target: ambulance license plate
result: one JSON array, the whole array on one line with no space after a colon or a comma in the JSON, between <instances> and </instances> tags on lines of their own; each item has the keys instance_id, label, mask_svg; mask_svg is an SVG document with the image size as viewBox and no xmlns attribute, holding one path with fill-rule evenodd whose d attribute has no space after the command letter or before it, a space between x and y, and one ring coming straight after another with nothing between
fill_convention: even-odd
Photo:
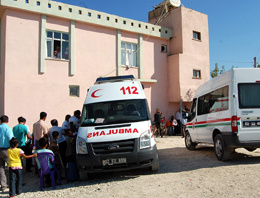
<instances>
[{"instance_id":1,"label":"ambulance license plate","mask_svg":"<svg viewBox=\"0 0 260 198\"><path fill-rule=\"evenodd\" d=\"M114 159L110 159L102 160L103 167L104 166L109 166L121 164L126 164L127 162L126 158L118 158Z\"/></svg>"}]
</instances>

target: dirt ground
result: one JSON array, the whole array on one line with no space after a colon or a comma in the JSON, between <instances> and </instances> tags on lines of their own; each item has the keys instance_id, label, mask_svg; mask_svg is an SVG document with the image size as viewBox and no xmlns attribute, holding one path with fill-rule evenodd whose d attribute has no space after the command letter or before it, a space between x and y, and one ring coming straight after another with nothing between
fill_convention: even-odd
<instances>
[{"instance_id":1,"label":"dirt ground","mask_svg":"<svg viewBox=\"0 0 260 198\"><path fill-rule=\"evenodd\" d=\"M160 168L158 172L154 174L147 170L138 170L101 174L96 174L93 179L82 182L67 183L63 180L63 185L57 187L57 189L47 188L42 191L39 190L39 180L34 173L24 173L24 177L26 184L23 188L24 193L16 197L124 197L128 198L139 197L145 198L158 197L178 197L182 198L211 197L234 197L238 198L253 197L260 197L260 189L259 185L260 181L260 148L253 152L249 152L244 149L237 149L231 161L225 162L221 162L216 159L214 152L213 147L199 146L197 150L193 151L189 151L185 148L184 139L179 136L169 136L171 137L156 138L158 150L159 150ZM3 193L1 197L8 197L8 193Z\"/></svg>"}]
</instances>

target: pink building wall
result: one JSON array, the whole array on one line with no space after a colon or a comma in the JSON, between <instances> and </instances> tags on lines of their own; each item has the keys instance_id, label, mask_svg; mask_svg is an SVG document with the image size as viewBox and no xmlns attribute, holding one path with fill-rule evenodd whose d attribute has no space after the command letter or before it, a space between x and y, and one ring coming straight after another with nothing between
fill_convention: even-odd
<instances>
[{"instance_id":1,"label":"pink building wall","mask_svg":"<svg viewBox=\"0 0 260 198\"><path fill-rule=\"evenodd\" d=\"M41 47L40 29L41 25L41 14L8 8L1 16L1 52L0 97L1 114L9 115L11 128L17 124L17 118L22 115L27 119L27 123L31 129L34 122L38 121L41 110L48 113L47 122L50 127L50 119L58 119L60 126L66 114L73 114L73 110L81 110L88 89L99 76L117 76L117 29L75 20L74 52L75 64L75 74L70 76L70 61L45 58L45 71L42 75L39 70ZM142 44L142 73L139 68L120 66L121 75L133 74L136 78L149 79L143 82L152 117L158 107L167 119L179 109L181 96L182 98L192 84L194 90L203 81L209 79L209 61L208 52L208 41L203 42L203 49L196 54L197 48L202 48L197 44L193 44L190 38L193 35L185 31L192 28L190 22L195 16L186 17L189 9L180 8L170 14L161 25L167 25L174 30L174 36L171 40L144 34ZM70 20L65 18L46 15L46 29L65 32L70 32ZM121 30L121 41L138 44L140 33ZM193 81L191 68L195 65L204 72L201 80ZM194 28L201 29L208 37L207 26L207 20L203 14L198 20L204 20L202 24L195 23ZM69 96L69 85L80 85L80 97ZM161 45L167 45L168 53L161 52ZM153 78L157 81L148 81ZM182 105L190 105L189 102ZM204 25L203 29L199 27Z\"/></svg>"},{"instance_id":2,"label":"pink building wall","mask_svg":"<svg viewBox=\"0 0 260 198\"><path fill-rule=\"evenodd\" d=\"M143 67L145 72L143 73L145 79L157 79L157 82L153 84L149 83L147 83L148 88L150 85L151 87L150 91L149 89L150 95L148 101L150 105L150 109L153 120L153 115L155 112L158 107L165 115L169 115L168 110L168 73L168 69L167 64L168 62L167 57L167 53L165 53L161 52L161 46L162 44L167 45L167 40L149 37L145 42L144 40L143 48L144 63ZM146 95L148 95L147 90ZM146 83L143 84L146 85ZM146 38L143 39L145 40Z\"/></svg>"},{"instance_id":3,"label":"pink building wall","mask_svg":"<svg viewBox=\"0 0 260 198\"><path fill-rule=\"evenodd\" d=\"M6 54L5 71L5 96L6 100L4 104L5 109L4 113L10 117L10 126L15 126L18 116L24 116L27 120L28 124L31 128L33 123L39 119L39 112L44 111L48 113L47 122L49 124L50 120L56 118L61 125L66 114L73 114L74 110L79 109L81 110L88 88L95 82L96 78L110 73L110 76L115 76L116 72L115 68L116 62L116 30L78 22L76 22L75 29L75 76L69 76L69 61L63 60L45 59L45 73L40 75L38 66L40 49L39 42L39 28L41 19L40 15L14 10L7 10L6 15L6 43L5 48ZM147 41L144 41L144 52L143 59L148 61L144 61L144 77L158 79L158 82L151 85L145 84L147 88L145 91L148 96L148 103L153 113L156 107L160 107L163 111L167 110L166 104L168 95L167 88L167 54L160 53L160 44L167 44L167 41L150 37ZM47 17L46 29L69 32L69 21L63 19L51 17ZM122 41L138 43L138 34L126 32L122 32ZM69 97L69 85L80 85L80 97ZM121 67L122 75L132 74L138 79L138 69L134 68L126 69L126 67Z\"/></svg>"},{"instance_id":4,"label":"pink building wall","mask_svg":"<svg viewBox=\"0 0 260 198\"><path fill-rule=\"evenodd\" d=\"M191 104L192 97L193 97L198 87L210 79L209 76L210 71L209 70L209 44L208 23L208 19L207 15L198 12L188 8L180 7L171 11L167 17L159 24L173 29L173 38L169 42L168 63L169 73L168 71L169 85L169 101L174 103L182 101L187 102L187 107L189 108ZM199 32L201 35L201 40L193 40L193 31ZM199 79L193 77L193 70L201 70L201 76ZM149 22L155 22L155 19L154 19Z\"/></svg>"},{"instance_id":5,"label":"pink building wall","mask_svg":"<svg viewBox=\"0 0 260 198\"><path fill-rule=\"evenodd\" d=\"M46 81L46 76L38 75L39 49L39 26L40 16L29 13L23 13L13 10L7 10L5 20L6 25L5 32L5 61L4 68L5 66L4 101L4 114L9 116L11 126L17 123L17 118L22 115L26 117L29 121L34 118L31 122L36 120L39 117L38 108L46 109L45 99L46 97L46 85L42 82ZM40 89L43 92L33 92Z\"/></svg>"}]
</instances>

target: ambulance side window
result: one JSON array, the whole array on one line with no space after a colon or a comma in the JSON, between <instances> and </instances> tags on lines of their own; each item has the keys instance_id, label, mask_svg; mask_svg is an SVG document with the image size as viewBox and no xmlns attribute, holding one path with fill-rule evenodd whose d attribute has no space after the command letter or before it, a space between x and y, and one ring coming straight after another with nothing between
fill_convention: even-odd
<instances>
[{"instance_id":1,"label":"ambulance side window","mask_svg":"<svg viewBox=\"0 0 260 198\"><path fill-rule=\"evenodd\" d=\"M197 98L196 98L194 99L193 100L191 110L191 112L188 118L188 121L191 121L195 118L196 114L197 102Z\"/></svg>"}]
</instances>

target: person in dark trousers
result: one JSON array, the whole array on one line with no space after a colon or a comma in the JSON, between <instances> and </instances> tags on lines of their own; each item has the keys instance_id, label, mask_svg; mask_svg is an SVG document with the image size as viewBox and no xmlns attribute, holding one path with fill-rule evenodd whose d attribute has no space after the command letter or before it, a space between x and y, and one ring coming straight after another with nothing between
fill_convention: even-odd
<instances>
[{"instance_id":1,"label":"person in dark trousers","mask_svg":"<svg viewBox=\"0 0 260 198\"><path fill-rule=\"evenodd\" d=\"M176 113L176 116L175 117L177 121L178 125L176 127L176 135L181 135L181 132L182 126L181 122L182 116L180 108Z\"/></svg>"},{"instance_id":2,"label":"person in dark trousers","mask_svg":"<svg viewBox=\"0 0 260 198\"><path fill-rule=\"evenodd\" d=\"M22 193L22 168L21 157L28 159L28 158L37 157L37 154L29 155L25 155L22 149L21 148L17 148L19 143L19 141L17 138L13 137L10 141L10 147L7 151L8 158L9 158L8 162L9 174L9 193L10 197L15 197L16 193L18 195Z\"/></svg>"},{"instance_id":3,"label":"person in dark trousers","mask_svg":"<svg viewBox=\"0 0 260 198\"><path fill-rule=\"evenodd\" d=\"M81 118L81 114L80 110L76 110L75 112L74 110L74 115L69 119L70 127L70 129L73 133L73 135L77 135L79 126L80 118Z\"/></svg>"},{"instance_id":4,"label":"person in dark trousers","mask_svg":"<svg viewBox=\"0 0 260 198\"><path fill-rule=\"evenodd\" d=\"M59 132L57 131L53 131L52 134L53 139L52 140L50 143L50 145L49 149L52 150L55 156L54 155L54 160L56 168L59 170L59 171L61 175L64 171L64 167L60 153L59 145L57 140L59 139ZM66 148L65 151L66 153Z\"/></svg>"},{"instance_id":5,"label":"person in dark trousers","mask_svg":"<svg viewBox=\"0 0 260 198\"><path fill-rule=\"evenodd\" d=\"M8 116L4 115L3 114L0 118L0 123L1 121L0 128L0 184L2 192L5 192L7 188L7 181L5 173L5 163L8 163L8 158L7 151L10 146L10 145L9 141L11 140L13 136L13 132L11 128L7 125L9 121L9 120Z\"/></svg>"},{"instance_id":6,"label":"person in dark trousers","mask_svg":"<svg viewBox=\"0 0 260 198\"><path fill-rule=\"evenodd\" d=\"M162 125L161 121L162 117L162 114L158 108L157 107L156 113L154 115L154 119L157 130L157 134L160 134L161 137L163 137L162 126L160 125Z\"/></svg>"},{"instance_id":7,"label":"person in dark trousers","mask_svg":"<svg viewBox=\"0 0 260 198\"><path fill-rule=\"evenodd\" d=\"M64 132L63 128L58 126L58 121L56 119L52 119L54 120L51 120L51 124L52 126L49 130L48 134L50 142L54 139L53 138L52 134L54 131L58 131L59 132L59 136L58 137L57 142L59 146L59 152L63 163L66 168L66 154L67 144L66 140L64 136L65 134L65 130Z\"/></svg>"}]
</instances>

